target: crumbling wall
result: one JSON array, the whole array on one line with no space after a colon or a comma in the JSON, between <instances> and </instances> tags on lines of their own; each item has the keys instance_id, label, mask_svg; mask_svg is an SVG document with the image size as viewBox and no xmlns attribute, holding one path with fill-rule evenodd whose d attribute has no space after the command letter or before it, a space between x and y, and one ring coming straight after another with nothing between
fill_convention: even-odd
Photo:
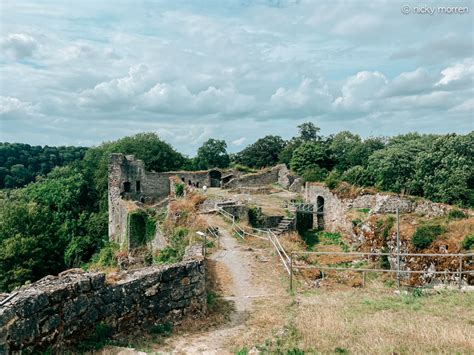
<instances>
[{"instance_id":1,"label":"crumbling wall","mask_svg":"<svg viewBox=\"0 0 474 355\"><path fill-rule=\"evenodd\" d=\"M259 187L271 184L280 183L283 188L287 189L294 180L294 178L283 163L272 168L270 168L260 172L248 174L243 175L238 178L235 178L224 184L223 188L231 188L254 187Z\"/></svg>"},{"instance_id":2,"label":"crumbling wall","mask_svg":"<svg viewBox=\"0 0 474 355\"><path fill-rule=\"evenodd\" d=\"M108 171L108 196L109 218L109 240L114 241L122 245L126 244L127 240L127 223L130 210L138 208L137 206L133 207L133 202L151 204L156 203L165 199L169 196L171 189L170 178L175 176L187 186L194 186L201 187L205 185L210 186L210 177L208 171L203 171L147 172L143 161L135 158L133 155L124 155L119 153L115 153L110 156Z\"/></svg>"},{"instance_id":3,"label":"crumbling wall","mask_svg":"<svg viewBox=\"0 0 474 355\"><path fill-rule=\"evenodd\" d=\"M76 269L63 272L58 277L48 276L19 290L18 294L0 308L0 354L40 351L51 348L58 350L91 334L99 323L107 324L114 332L126 330L131 326L145 327L168 322L176 323L185 317L206 312L205 269L202 246L188 246L183 262L165 266L156 266L124 272L118 281L111 283L107 282L105 273L86 273Z\"/></svg>"},{"instance_id":4,"label":"crumbling wall","mask_svg":"<svg viewBox=\"0 0 474 355\"><path fill-rule=\"evenodd\" d=\"M416 213L428 217L439 217L445 215L451 210L455 208L454 206L433 202L411 196L401 196L389 193L364 194L353 198L340 198L327 187L319 183L306 183L304 197L306 202L313 203L316 207L318 196L324 198L324 218L325 228L330 231L341 231L350 232L352 228L351 222L347 220L346 214L351 209L367 209L371 215L377 214L396 213L397 207L401 213ZM474 217L474 211L470 210L464 210L470 217Z\"/></svg>"}]
</instances>

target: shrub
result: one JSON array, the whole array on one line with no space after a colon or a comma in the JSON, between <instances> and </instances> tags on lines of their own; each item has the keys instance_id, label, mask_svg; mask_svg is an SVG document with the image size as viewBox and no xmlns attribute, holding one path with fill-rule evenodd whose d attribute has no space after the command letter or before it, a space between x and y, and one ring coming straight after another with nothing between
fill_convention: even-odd
<instances>
[{"instance_id":1,"label":"shrub","mask_svg":"<svg viewBox=\"0 0 474 355\"><path fill-rule=\"evenodd\" d=\"M389 260L387 255L382 255L380 258L380 266L382 269L389 270L391 267ZM389 248L385 247L382 249L382 253L388 253L388 249Z\"/></svg>"},{"instance_id":2,"label":"shrub","mask_svg":"<svg viewBox=\"0 0 474 355\"><path fill-rule=\"evenodd\" d=\"M339 178L339 174L337 171L333 170L326 178L325 180L325 184L329 189L333 189L337 187L340 182Z\"/></svg>"},{"instance_id":3,"label":"shrub","mask_svg":"<svg viewBox=\"0 0 474 355\"><path fill-rule=\"evenodd\" d=\"M462 245L465 250L469 250L473 248L474 246L474 235L469 235L464 238Z\"/></svg>"},{"instance_id":4,"label":"shrub","mask_svg":"<svg viewBox=\"0 0 474 355\"><path fill-rule=\"evenodd\" d=\"M249 222L252 227L257 228L262 227L262 216L261 209L257 208L259 207L251 206L253 207L249 207L248 212L248 218Z\"/></svg>"},{"instance_id":5,"label":"shrub","mask_svg":"<svg viewBox=\"0 0 474 355\"><path fill-rule=\"evenodd\" d=\"M412 237L412 242L416 249L424 249L430 246L433 241L440 235L445 231L440 225L436 224L434 225L426 225L418 227Z\"/></svg>"},{"instance_id":6,"label":"shrub","mask_svg":"<svg viewBox=\"0 0 474 355\"><path fill-rule=\"evenodd\" d=\"M175 187L175 191L176 197L182 197L184 193L184 184L176 184Z\"/></svg>"},{"instance_id":7,"label":"shrub","mask_svg":"<svg viewBox=\"0 0 474 355\"><path fill-rule=\"evenodd\" d=\"M98 350L105 346L108 342L113 333L113 329L108 325L104 323L100 323L96 325L93 333L89 336L81 341L77 344L76 349L81 353L85 352L89 352L93 350Z\"/></svg>"},{"instance_id":8,"label":"shrub","mask_svg":"<svg viewBox=\"0 0 474 355\"><path fill-rule=\"evenodd\" d=\"M120 248L118 244L113 242L107 242L104 247L100 249L97 253L92 256L91 260L90 265L95 268L108 268L117 266L117 259L116 255Z\"/></svg>"},{"instance_id":9,"label":"shrub","mask_svg":"<svg viewBox=\"0 0 474 355\"><path fill-rule=\"evenodd\" d=\"M240 164L234 164L232 168L238 171L248 173L253 173L257 172L257 170L247 166Z\"/></svg>"},{"instance_id":10,"label":"shrub","mask_svg":"<svg viewBox=\"0 0 474 355\"><path fill-rule=\"evenodd\" d=\"M368 176L368 174L365 168L361 166L358 165L351 168L350 168L343 173L341 179L353 185L361 186L365 186L370 185L370 180Z\"/></svg>"},{"instance_id":11,"label":"shrub","mask_svg":"<svg viewBox=\"0 0 474 355\"><path fill-rule=\"evenodd\" d=\"M466 214L462 211L458 209L453 209L448 212L448 219L453 220L462 219L467 218Z\"/></svg>"},{"instance_id":12,"label":"shrub","mask_svg":"<svg viewBox=\"0 0 474 355\"><path fill-rule=\"evenodd\" d=\"M170 322L165 322L165 323L154 325L150 327L149 332L152 334L168 335L171 334L172 330L172 323Z\"/></svg>"},{"instance_id":13,"label":"shrub","mask_svg":"<svg viewBox=\"0 0 474 355\"><path fill-rule=\"evenodd\" d=\"M301 175L302 179L303 178L304 182L316 182L323 181L327 177L329 173L327 169L317 166L310 169L305 170Z\"/></svg>"},{"instance_id":14,"label":"shrub","mask_svg":"<svg viewBox=\"0 0 474 355\"><path fill-rule=\"evenodd\" d=\"M172 247L168 246L164 247L159 253L159 255L154 259L155 263L160 264L171 264L180 261L179 255L177 250Z\"/></svg>"},{"instance_id":15,"label":"shrub","mask_svg":"<svg viewBox=\"0 0 474 355\"><path fill-rule=\"evenodd\" d=\"M168 264L175 263L181 261L186 247L189 243L189 237L188 239L189 229L181 227L176 227L178 228L173 229L169 238L169 245L160 251L159 255L155 258L154 262L158 264Z\"/></svg>"}]
</instances>

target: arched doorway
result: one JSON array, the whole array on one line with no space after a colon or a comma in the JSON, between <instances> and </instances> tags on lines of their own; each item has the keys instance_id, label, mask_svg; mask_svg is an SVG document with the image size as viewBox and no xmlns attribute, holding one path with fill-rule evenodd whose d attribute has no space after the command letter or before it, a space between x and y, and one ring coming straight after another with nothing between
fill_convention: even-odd
<instances>
[{"instance_id":1,"label":"arched doorway","mask_svg":"<svg viewBox=\"0 0 474 355\"><path fill-rule=\"evenodd\" d=\"M123 181L123 191L126 193L131 192L131 183L129 181L125 181L124 183Z\"/></svg>"},{"instance_id":2,"label":"arched doorway","mask_svg":"<svg viewBox=\"0 0 474 355\"><path fill-rule=\"evenodd\" d=\"M320 229L324 229L324 198L321 196L317 196L316 203L316 207L317 207L316 211L317 221L317 228Z\"/></svg>"},{"instance_id":3,"label":"arched doorway","mask_svg":"<svg viewBox=\"0 0 474 355\"><path fill-rule=\"evenodd\" d=\"M209 173L210 183L210 187L219 187L221 186L221 182L222 174L220 171L216 170L211 170Z\"/></svg>"}]
</instances>

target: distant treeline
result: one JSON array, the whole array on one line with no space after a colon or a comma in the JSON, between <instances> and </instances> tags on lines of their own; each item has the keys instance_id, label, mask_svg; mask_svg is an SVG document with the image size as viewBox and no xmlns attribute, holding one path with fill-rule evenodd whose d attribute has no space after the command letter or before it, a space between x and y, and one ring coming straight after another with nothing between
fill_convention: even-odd
<instances>
[{"instance_id":1,"label":"distant treeline","mask_svg":"<svg viewBox=\"0 0 474 355\"><path fill-rule=\"evenodd\" d=\"M42 146L32 146L28 144L16 143L0 143L0 188L14 188L21 187L35 180L36 176L45 175L51 171L54 167L66 165L77 160L81 160L84 156L87 148L83 147L64 146L58 147Z\"/></svg>"},{"instance_id":2,"label":"distant treeline","mask_svg":"<svg viewBox=\"0 0 474 355\"><path fill-rule=\"evenodd\" d=\"M236 154L228 154L226 141L211 138L201 146L194 158L185 157L153 133L143 133L91 148L57 147L32 147L26 144L0 144L0 163L4 190L0 191L0 291L10 290L28 281L33 281L49 274L55 274L69 267L85 266L91 260L113 258L107 245L107 167L110 153L133 154L144 161L148 170L161 171L184 169L202 169L233 166L240 169L269 167L283 162L307 181L322 181L332 188L342 181L361 186L374 186L381 190L406 193L467 207L474 207L474 132L464 135L422 135L414 133L387 138L363 138L346 131L325 137L319 134L319 128L310 122L298 126L300 134L286 141L277 135L263 137ZM30 182L35 181L22 188L10 189Z\"/></svg>"}]
</instances>

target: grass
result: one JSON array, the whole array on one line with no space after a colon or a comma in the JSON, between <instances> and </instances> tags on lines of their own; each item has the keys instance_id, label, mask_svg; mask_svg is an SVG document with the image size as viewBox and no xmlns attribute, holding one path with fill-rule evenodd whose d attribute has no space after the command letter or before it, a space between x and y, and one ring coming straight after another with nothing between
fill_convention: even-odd
<instances>
[{"instance_id":1,"label":"grass","mask_svg":"<svg viewBox=\"0 0 474 355\"><path fill-rule=\"evenodd\" d=\"M474 332L474 293L444 292L439 294L419 296L416 292L401 296L380 289L352 290L341 291L319 291L315 294L303 295L297 308L294 323L299 336L298 347L302 349L314 349L319 353L335 353L337 348L349 353L389 353L416 354L437 352L457 353L469 353L474 351L474 340L471 336Z\"/></svg>"},{"instance_id":2,"label":"grass","mask_svg":"<svg viewBox=\"0 0 474 355\"><path fill-rule=\"evenodd\" d=\"M293 302L270 308L257 307L258 320L264 319L267 328L272 326L280 330L259 342L243 342L236 349L236 354L247 354L253 347L265 354L282 354L335 353L339 354L362 353L381 354L385 353L412 354L439 353L472 353L474 349L474 309L474 293L460 293L456 291L448 291L427 295L416 289L406 294L396 295L392 290L378 284L366 289L320 289L298 294ZM258 333L255 321L252 317L246 324L249 332L253 329ZM275 317L272 313L283 311L284 317Z\"/></svg>"}]
</instances>

